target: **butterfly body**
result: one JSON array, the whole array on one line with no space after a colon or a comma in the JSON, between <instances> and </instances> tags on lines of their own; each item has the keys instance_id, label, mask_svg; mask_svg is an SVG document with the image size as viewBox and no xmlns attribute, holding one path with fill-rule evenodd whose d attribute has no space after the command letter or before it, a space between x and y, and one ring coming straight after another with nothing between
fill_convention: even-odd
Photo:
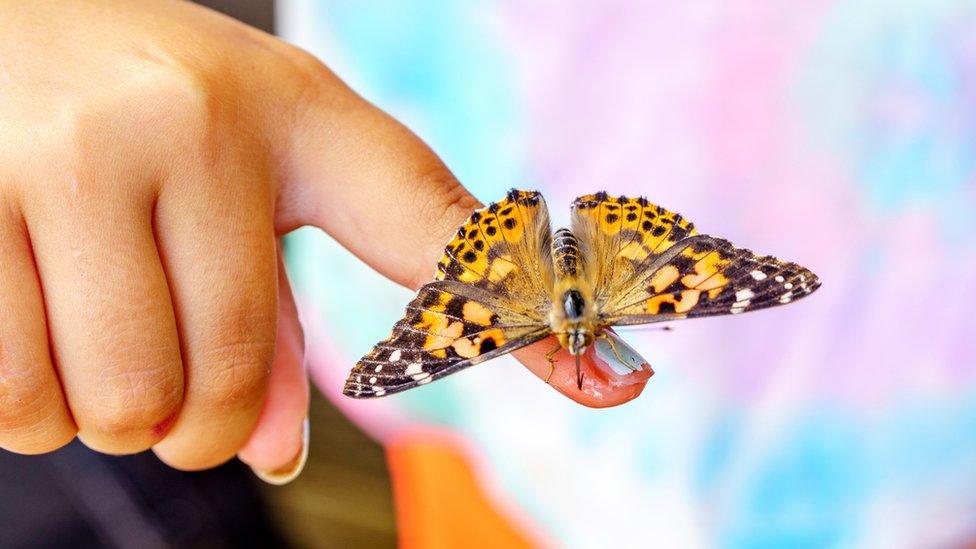
<instances>
[{"instance_id":1,"label":"butterfly body","mask_svg":"<svg viewBox=\"0 0 976 549\"><path fill-rule=\"evenodd\" d=\"M593 298L593 290L585 275L586 266L578 239L569 229L563 228L555 232L552 241L552 259L555 278L551 298L551 310L549 316L550 328L562 347L567 349L574 356L582 355L597 336L600 329L597 312Z\"/></svg>"},{"instance_id":2,"label":"butterfly body","mask_svg":"<svg viewBox=\"0 0 976 549\"><path fill-rule=\"evenodd\" d=\"M821 285L815 274L797 264L755 254L719 238L698 234L692 222L642 198L613 197L604 192L579 197L572 204L571 227L552 232L545 202L539 192L512 190L503 200L475 212L449 242L435 272L434 280L420 290L390 334L355 364L343 392L357 398L378 397L412 388L551 336L578 359L592 344L618 358L620 365L632 368L643 360L606 328L617 325L632 325L738 313L790 303L813 292Z\"/></svg>"}]
</instances>

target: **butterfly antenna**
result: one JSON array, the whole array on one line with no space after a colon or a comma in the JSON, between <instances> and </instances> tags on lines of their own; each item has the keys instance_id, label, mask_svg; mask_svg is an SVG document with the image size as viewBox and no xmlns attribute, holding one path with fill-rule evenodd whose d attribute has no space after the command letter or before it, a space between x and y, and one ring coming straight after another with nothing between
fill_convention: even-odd
<instances>
[{"instance_id":1,"label":"butterfly antenna","mask_svg":"<svg viewBox=\"0 0 976 549\"><path fill-rule=\"evenodd\" d=\"M628 326L617 326L613 327L613 331L624 332L633 332L664 331L669 332L675 330L671 325L657 326L636 325Z\"/></svg>"}]
</instances>

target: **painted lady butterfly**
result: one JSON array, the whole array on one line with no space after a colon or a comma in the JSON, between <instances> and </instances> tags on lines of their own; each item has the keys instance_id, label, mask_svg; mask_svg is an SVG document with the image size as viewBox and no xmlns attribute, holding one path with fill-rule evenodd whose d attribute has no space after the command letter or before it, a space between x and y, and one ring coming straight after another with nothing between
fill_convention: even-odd
<instances>
[{"instance_id":1,"label":"painted lady butterfly","mask_svg":"<svg viewBox=\"0 0 976 549\"><path fill-rule=\"evenodd\" d=\"M644 360L606 327L652 323L698 317L740 313L788 303L810 294L820 286L819 278L804 267L735 247L724 239L698 234L690 221L642 198L611 197L604 192L578 197L572 205L572 227L552 233L546 203L539 192L511 190L504 200L474 212L451 240L437 266L435 280L423 286L387 339L380 342L354 366L343 392L357 398L377 397L410 389L553 335L577 360L577 381L581 384L578 358L594 343L601 356L613 356L628 368L637 369Z\"/></svg>"}]
</instances>

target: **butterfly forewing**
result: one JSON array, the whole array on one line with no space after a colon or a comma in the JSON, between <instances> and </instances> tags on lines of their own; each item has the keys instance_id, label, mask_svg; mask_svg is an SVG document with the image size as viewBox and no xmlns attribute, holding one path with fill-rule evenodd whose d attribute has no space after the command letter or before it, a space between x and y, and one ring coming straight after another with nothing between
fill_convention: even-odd
<instances>
[{"instance_id":1,"label":"butterfly forewing","mask_svg":"<svg viewBox=\"0 0 976 549\"><path fill-rule=\"evenodd\" d=\"M540 304L539 297L547 299L553 276L550 254L551 230L547 207L540 193L512 190L505 199L473 213L448 244L435 272L435 280L454 280L472 285L521 303Z\"/></svg>"},{"instance_id":2,"label":"butterfly forewing","mask_svg":"<svg viewBox=\"0 0 976 549\"><path fill-rule=\"evenodd\" d=\"M738 313L788 303L809 294L819 286L819 279L810 271L794 263L784 262L769 256L758 256L748 250L735 247L726 240L697 234L693 224L680 215L653 204L642 198L612 197L603 192L578 198L573 203L573 230L588 250L589 262L596 265L592 282L602 323L609 325L638 324L685 318Z\"/></svg>"},{"instance_id":3,"label":"butterfly forewing","mask_svg":"<svg viewBox=\"0 0 976 549\"><path fill-rule=\"evenodd\" d=\"M435 280L421 289L387 339L378 344L355 365L345 385L344 394L361 398L381 396L423 384L539 340L548 335L549 286L552 279L549 218L545 203L538 192L512 191L504 200L474 213L447 246L435 274Z\"/></svg>"},{"instance_id":4,"label":"butterfly forewing","mask_svg":"<svg viewBox=\"0 0 976 549\"><path fill-rule=\"evenodd\" d=\"M607 300L632 290L636 279L640 277L654 261L678 242L687 237L696 234L694 225L680 215L654 204L643 198L612 197L603 192L578 197L572 204L572 230L583 246L598 307Z\"/></svg>"},{"instance_id":5,"label":"butterfly forewing","mask_svg":"<svg viewBox=\"0 0 976 549\"><path fill-rule=\"evenodd\" d=\"M810 294L820 286L820 280L811 271L795 263L785 262L770 256L758 256L749 250L735 247L726 240L702 235L686 238L650 264L644 274L635 278L632 286L610 297L603 305L601 312L602 320L610 325L638 324L677 319L740 313L789 303Z\"/></svg>"}]
</instances>

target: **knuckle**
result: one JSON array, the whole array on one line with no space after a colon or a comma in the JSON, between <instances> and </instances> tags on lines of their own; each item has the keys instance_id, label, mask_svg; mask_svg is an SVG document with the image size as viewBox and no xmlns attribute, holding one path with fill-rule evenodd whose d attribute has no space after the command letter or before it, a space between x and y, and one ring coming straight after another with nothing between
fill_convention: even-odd
<instances>
[{"instance_id":1,"label":"knuckle","mask_svg":"<svg viewBox=\"0 0 976 549\"><path fill-rule=\"evenodd\" d=\"M76 141L84 142L108 127L127 127L130 120L145 121L148 117L169 129L184 128L188 123L195 128L206 123L214 89L208 78L198 71L177 65L154 65L139 71L125 87L114 90L105 97L94 99L97 103L89 105L76 116L74 125ZM157 126L143 128L144 131L157 132L161 129ZM153 101L145 101L150 96Z\"/></svg>"},{"instance_id":2,"label":"knuckle","mask_svg":"<svg viewBox=\"0 0 976 549\"><path fill-rule=\"evenodd\" d=\"M211 407L218 410L234 410L252 405L262 398L270 371L270 358L264 344L242 342L223 346L215 350L215 357L209 360L211 375L207 390Z\"/></svg>"},{"instance_id":3,"label":"knuckle","mask_svg":"<svg viewBox=\"0 0 976 549\"><path fill-rule=\"evenodd\" d=\"M436 225L428 233L428 240L422 243L425 250L429 250L426 261L417 263L412 278L416 287L430 281L435 262L440 258L451 235L457 228L480 204L457 180L451 172L435 157L428 162L423 162L415 169L414 178L416 185L412 187L425 191L416 195L414 210L420 212L421 219L431 220Z\"/></svg>"},{"instance_id":4,"label":"knuckle","mask_svg":"<svg viewBox=\"0 0 976 549\"><path fill-rule=\"evenodd\" d=\"M15 374L11 376L5 376L0 382L0 431L5 434L29 432L43 425L51 416L54 408L57 404L56 395L46 382L33 375ZM34 366L28 367L21 365L1 364L2 370L9 372L23 372L37 370Z\"/></svg>"},{"instance_id":5,"label":"knuckle","mask_svg":"<svg viewBox=\"0 0 976 549\"><path fill-rule=\"evenodd\" d=\"M184 158L190 152L198 150L211 139L213 107L221 102L213 98L214 88L206 76L195 70L174 65L150 65L137 68L123 86L109 84L102 93L88 95L67 106L61 123L50 145L43 146L43 156L58 168L58 172L70 176L58 178L52 182L64 196L102 197L107 189L114 189L113 170L130 170L137 165L155 166L148 151L159 157ZM130 177L142 175L137 172Z\"/></svg>"},{"instance_id":6,"label":"knuckle","mask_svg":"<svg viewBox=\"0 0 976 549\"><path fill-rule=\"evenodd\" d=\"M220 334L215 337L216 342L208 347L200 371L207 372L206 392L210 406L219 410L234 410L251 406L262 400L266 386L275 347L275 319L273 315L241 312L237 314L226 314Z\"/></svg>"},{"instance_id":7,"label":"knuckle","mask_svg":"<svg viewBox=\"0 0 976 549\"><path fill-rule=\"evenodd\" d=\"M85 429L90 429L104 435L120 437L139 432L151 432L159 425L178 412L182 399L182 384L170 372L174 371L173 364L148 370L130 370L120 371L116 368L111 368L116 372L99 379L98 393L83 418Z\"/></svg>"},{"instance_id":8,"label":"knuckle","mask_svg":"<svg viewBox=\"0 0 976 549\"><path fill-rule=\"evenodd\" d=\"M152 71L131 93L123 103L127 104L131 103L144 104L147 91L154 97L152 108L154 112L160 112L162 118L176 121L201 123L207 120L213 89L208 80L203 75L191 70L168 67Z\"/></svg>"},{"instance_id":9,"label":"knuckle","mask_svg":"<svg viewBox=\"0 0 976 549\"><path fill-rule=\"evenodd\" d=\"M283 84L278 90L278 100L284 97L289 106L287 115L299 121L322 108L333 114L363 108L365 104L331 69L315 56L298 47L282 43L283 50L274 63L275 80Z\"/></svg>"},{"instance_id":10,"label":"knuckle","mask_svg":"<svg viewBox=\"0 0 976 549\"><path fill-rule=\"evenodd\" d=\"M199 150L211 141L214 127L215 108L221 103L215 96L217 88L207 76L193 70L180 67L163 67L150 70L142 80L128 89L108 114L119 126L148 137L139 141L150 141L160 134L166 135L171 147L183 148L179 152L186 154ZM146 96L154 98L150 103L145 100Z\"/></svg>"},{"instance_id":11,"label":"knuckle","mask_svg":"<svg viewBox=\"0 0 976 549\"><path fill-rule=\"evenodd\" d=\"M276 53L272 66L277 68L279 72L276 76L286 79L300 88L315 87L334 77L326 65L314 55L302 48L285 42L275 43Z\"/></svg>"},{"instance_id":12,"label":"knuckle","mask_svg":"<svg viewBox=\"0 0 976 549\"><path fill-rule=\"evenodd\" d=\"M295 74L301 78L311 80L319 78L323 73L328 71L327 67L316 56L301 48L287 43L283 43L283 57L288 60L289 67Z\"/></svg>"},{"instance_id":13,"label":"knuckle","mask_svg":"<svg viewBox=\"0 0 976 549\"><path fill-rule=\"evenodd\" d=\"M52 365L44 352L42 356L37 350L26 349L16 341L6 345L0 340L0 445L7 450L23 454L37 454L52 451L66 444L73 438L75 431L69 415L57 380L53 373Z\"/></svg>"},{"instance_id":14,"label":"knuckle","mask_svg":"<svg viewBox=\"0 0 976 549\"><path fill-rule=\"evenodd\" d=\"M447 236L456 226L454 220L466 217L480 203L458 181L446 166L431 153L430 158L417 162L413 169L410 179L414 183L410 188L421 190L415 194L416 207L425 216L431 219L440 219L445 221L445 226L450 225L443 234L438 236Z\"/></svg>"}]
</instances>

